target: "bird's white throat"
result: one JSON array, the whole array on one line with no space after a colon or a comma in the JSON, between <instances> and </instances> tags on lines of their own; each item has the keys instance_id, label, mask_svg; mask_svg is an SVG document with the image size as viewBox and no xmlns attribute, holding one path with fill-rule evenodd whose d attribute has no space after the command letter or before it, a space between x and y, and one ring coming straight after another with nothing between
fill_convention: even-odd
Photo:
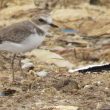
<instances>
[{"instance_id":1,"label":"bird's white throat","mask_svg":"<svg viewBox=\"0 0 110 110\"><path fill-rule=\"evenodd\" d=\"M43 32L44 30L45 36L47 34L49 29L50 29L51 26L47 24L48 25L41 25L37 27L40 28Z\"/></svg>"}]
</instances>

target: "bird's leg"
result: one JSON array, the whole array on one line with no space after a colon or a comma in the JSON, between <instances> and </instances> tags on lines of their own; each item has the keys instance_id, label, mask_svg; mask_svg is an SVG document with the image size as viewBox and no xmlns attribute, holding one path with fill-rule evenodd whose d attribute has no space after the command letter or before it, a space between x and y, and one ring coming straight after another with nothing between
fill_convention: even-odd
<instances>
[{"instance_id":1,"label":"bird's leg","mask_svg":"<svg viewBox=\"0 0 110 110\"><path fill-rule=\"evenodd\" d=\"M25 77L25 75L22 68L21 57L21 55L19 55L19 63L20 71L23 77Z\"/></svg>"},{"instance_id":2,"label":"bird's leg","mask_svg":"<svg viewBox=\"0 0 110 110\"><path fill-rule=\"evenodd\" d=\"M15 79L14 70L14 62L16 55L15 53L12 57L11 64L12 73L13 83Z\"/></svg>"}]
</instances>

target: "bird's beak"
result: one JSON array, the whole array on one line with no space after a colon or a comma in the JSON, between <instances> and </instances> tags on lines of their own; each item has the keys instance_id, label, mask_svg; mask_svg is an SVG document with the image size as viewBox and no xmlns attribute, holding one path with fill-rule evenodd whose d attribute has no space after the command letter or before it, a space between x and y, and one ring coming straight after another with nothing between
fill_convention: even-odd
<instances>
[{"instance_id":1,"label":"bird's beak","mask_svg":"<svg viewBox=\"0 0 110 110\"><path fill-rule=\"evenodd\" d=\"M58 28L58 26L52 23L49 25L54 28Z\"/></svg>"}]
</instances>

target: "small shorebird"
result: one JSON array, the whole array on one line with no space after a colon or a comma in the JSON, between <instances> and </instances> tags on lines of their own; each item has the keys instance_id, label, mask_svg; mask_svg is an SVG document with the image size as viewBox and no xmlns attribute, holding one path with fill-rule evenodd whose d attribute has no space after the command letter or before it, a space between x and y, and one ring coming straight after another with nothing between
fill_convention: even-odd
<instances>
[{"instance_id":1,"label":"small shorebird","mask_svg":"<svg viewBox=\"0 0 110 110\"><path fill-rule=\"evenodd\" d=\"M37 18L33 18L32 20L28 20L21 22L13 24L4 28L0 30L0 50L4 50L10 52L12 52L14 54L12 60L11 64L13 80L14 82L14 60L17 54L19 54L27 52L32 50L38 47L44 40L47 33L51 26L52 27L57 27L56 25L52 23L52 19L49 17L45 17L44 16ZM22 73L21 62L21 58L19 59L19 63L21 70Z\"/></svg>"}]
</instances>

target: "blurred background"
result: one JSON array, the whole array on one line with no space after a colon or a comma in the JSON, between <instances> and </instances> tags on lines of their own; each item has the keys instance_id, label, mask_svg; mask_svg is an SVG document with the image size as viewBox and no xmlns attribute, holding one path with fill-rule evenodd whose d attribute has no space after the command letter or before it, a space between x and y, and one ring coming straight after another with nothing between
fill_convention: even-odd
<instances>
[{"instance_id":1,"label":"blurred background","mask_svg":"<svg viewBox=\"0 0 110 110\"><path fill-rule=\"evenodd\" d=\"M110 110L110 76L109 71L96 72L97 73L90 72L86 74L83 74L76 72L74 74L70 68L74 69L76 68L85 67L86 65L103 64L110 63L110 0L0 0L0 28L2 28L15 23L29 19L35 16L39 16L42 14L50 13L54 21L59 27L59 29L55 30L54 29L50 30L50 34L39 48L39 49L29 53L24 56L23 59L28 58L33 64L33 68L28 68L28 71L24 70L26 73L28 78L25 80L20 79L20 75L16 74L16 76L20 82L18 85L13 85L9 83L10 81L9 76L11 77L10 71L8 71L10 67L10 57L9 53L5 52L0 52L0 91L5 88L12 89L16 90L18 92L12 97L6 97L0 99L1 103L1 108L9 109L14 110L72 110ZM42 72L45 78L35 72ZM19 72L16 68L16 73L19 73ZM31 90L29 89L31 85Z\"/></svg>"}]
</instances>

